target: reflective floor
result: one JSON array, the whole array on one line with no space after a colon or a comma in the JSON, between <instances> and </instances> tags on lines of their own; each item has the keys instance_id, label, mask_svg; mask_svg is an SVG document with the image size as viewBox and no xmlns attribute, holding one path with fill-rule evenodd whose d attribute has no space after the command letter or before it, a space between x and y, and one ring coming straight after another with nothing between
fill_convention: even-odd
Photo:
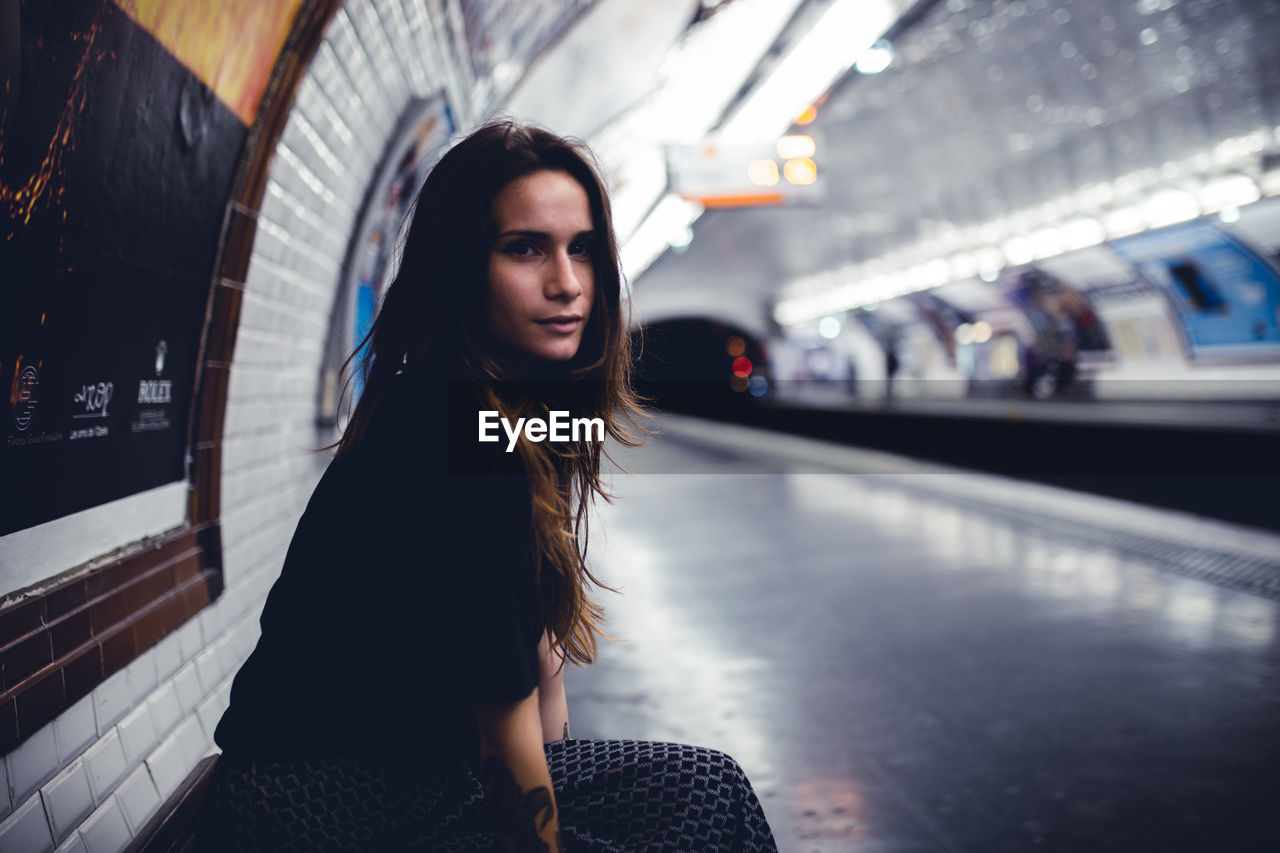
<instances>
[{"instance_id":1,"label":"reflective floor","mask_svg":"<svg viewBox=\"0 0 1280 853\"><path fill-rule=\"evenodd\" d=\"M614 476L615 505L602 509L590 543L596 569L623 594L602 594L618 642L604 645L597 666L566 675L574 736L673 740L720 748L737 758L755 784L783 851L1280 851L1280 537L1182 515L728 426L666 416L661 437L621 459L637 476Z\"/></svg>"}]
</instances>

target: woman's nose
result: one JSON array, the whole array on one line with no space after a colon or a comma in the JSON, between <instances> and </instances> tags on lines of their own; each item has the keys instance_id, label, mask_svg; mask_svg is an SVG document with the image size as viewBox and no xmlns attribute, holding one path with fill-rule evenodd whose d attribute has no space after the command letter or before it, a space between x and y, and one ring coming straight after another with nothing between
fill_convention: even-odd
<instances>
[{"instance_id":1,"label":"woman's nose","mask_svg":"<svg viewBox=\"0 0 1280 853\"><path fill-rule=\"evenodd\" d=\"M581 271L567 251L556 251L547 276L544 282L544 292L548 298L572 300L582 293Z\"/></svg>"}]
</instances>

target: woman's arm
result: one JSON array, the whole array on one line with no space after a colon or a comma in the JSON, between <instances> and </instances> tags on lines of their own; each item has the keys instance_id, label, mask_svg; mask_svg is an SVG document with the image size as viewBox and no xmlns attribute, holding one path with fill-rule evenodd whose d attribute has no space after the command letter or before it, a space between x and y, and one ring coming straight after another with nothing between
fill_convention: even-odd
<instances>
[{"instance_id":1,"label":"woman's arm","mask_svg":"<svg viewBox=\"0 0 1280 853\"><path fill-rule=\"evenodd\" d=\"M558 853L561 849L558 818L553 788L546 761L541 734L539 692L536 688L529 696L518 702L477 706L480 775L497 831L500 849L509 853L543 852Z\"/></svg>"},{"instance_id":2,"label":"woman's arm","mask_svg":"<svg viewBox=\"0 0 1280 853\"><path fill-rule=\"evenodd\" d=\"M563 680L564 659L562 655L552 650L550 634L545 632L538 648L539 672L539 710L543 741L547 743L557 740L566 740L570 737L568 712Z\"/></svg>"}]
</instances>

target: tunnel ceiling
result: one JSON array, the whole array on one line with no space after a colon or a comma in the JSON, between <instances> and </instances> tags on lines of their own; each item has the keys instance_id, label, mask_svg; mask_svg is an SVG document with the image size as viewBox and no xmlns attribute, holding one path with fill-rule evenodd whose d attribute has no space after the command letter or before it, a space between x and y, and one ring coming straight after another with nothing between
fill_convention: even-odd
<instances>
[{"instance_id":1,"label":"tunnel ceiling","mask_svg":"<svg viewBox=\"0 0 1280 853\"><path fill-rule=\"evenodd\" d=\"M663 294L698 290L708 306L733 300L768 304L789 284L914 247L928 246L958 245L955 232L1030 211L1022 225L1034 228L1036 215L1060 221L1090 202L1077 197L1092 184L1122 194L1128 179L1136 191L1203 181L1206 173L1258 169L1260 150L1273 150L1272 129L1280 124L1280 2L1220 0L1080 0L1065 5L1042 0L943 0L894 37L895 62L877 76L851 72L835 86L807 131L815 135L825 197L816 205L710 210L696 223L691 246L664 254L636 283L641 301L662 301ZM1241 140L1239 152L1217 150L1224 140ZM1053 200L1064 202L1055 210L1038 210Z\"/></svg>"}]
</instances>

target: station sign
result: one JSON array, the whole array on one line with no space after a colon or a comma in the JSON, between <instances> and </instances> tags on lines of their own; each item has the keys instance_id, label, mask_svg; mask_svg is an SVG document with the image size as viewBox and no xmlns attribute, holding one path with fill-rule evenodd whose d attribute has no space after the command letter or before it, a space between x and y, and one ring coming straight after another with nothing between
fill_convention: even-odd
<instances>
[{"instance_id":1,"label":"station sign","mask_svg":"<svg viewBox=\"0 0 1280 853\"><path fill-rule=\"evenodd\" d=\"M715 138L709 138L694 144L669 145L666 152L671 190L686 200L699 202L706 207L743 207L817 203L823 198L824 184L820 161L820 140L809 134L799 134L763 143L726 142Z\"/></svg>"}]
</instances>

